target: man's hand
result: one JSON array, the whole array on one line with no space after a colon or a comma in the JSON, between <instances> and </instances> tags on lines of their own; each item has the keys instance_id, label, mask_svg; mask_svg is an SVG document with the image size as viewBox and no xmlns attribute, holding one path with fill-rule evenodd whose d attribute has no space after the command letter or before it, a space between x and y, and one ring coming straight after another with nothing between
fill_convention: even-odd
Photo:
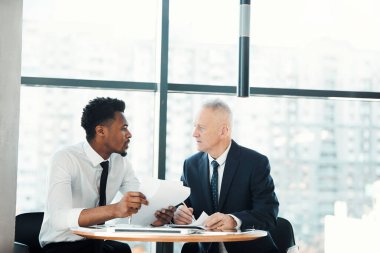
<instances>
[{"instance_id":1,"label":"man's hand","mask_svg":"<svg viewBox=\"0 0 380 253\"><path fill-rule=\"evenodd\" d=\"M234 218L229 215L217 212L208 217L205 221L204 224L208 231L209 230L217 230L219 231L234 230L237 225L237 224Z\"/></svg>"},{"instance_id":2,"label":"man's hand","mask_svg":"<svg viewBox=\"0 0 380 253\"><path fill-rule=\"evenodd\" d=\"M145 196L145 195L140 192L127 192L120 201L116 204L115 217L119 218L123 218L131 215L137 213L139 209L140 209L142 204L147 205L148 205L148 202Z\"/></svg>"},{"instance_id":3,"label":"man's hand","mask_svg":"<svg viewBox=\"0 0 380 253\"><path fill-rule=\"evenodd\" d=\"M127 192L119 202L114 204L87 209L83 209L80 214L78 221L79 226L89 226L97 224L102 223L111 219L118 218L123 218L131 215L138 212L142 204L148 205L148 202L143 194L139 192Z\"/></svg>"},{"instance_id":4,"label":"man's hand","mask_svg":"<svg viewBox=\"0 0 380 253\"><path fill-rule=\"evenodd\" d=\"M174 213L176 209L176 207L170 206L168 208L164 209L164 208L155 212L155 217L158 219L151 224L153 226L162 226L162 225L170 223L174 215Z\"/></svg>"},{"instance_id":5,"label":"man's hand","mask_svg":"<svg viewBox=\"0 0 380 253\"><path fill-rule=\"evenodd\" d=\"M191 224L193 220L193 208L189 208L184 205L182 205L178 207L174 214L174 220L175 224L180 224L182 225L187 224Z\"/></svg>"}]
</instances>

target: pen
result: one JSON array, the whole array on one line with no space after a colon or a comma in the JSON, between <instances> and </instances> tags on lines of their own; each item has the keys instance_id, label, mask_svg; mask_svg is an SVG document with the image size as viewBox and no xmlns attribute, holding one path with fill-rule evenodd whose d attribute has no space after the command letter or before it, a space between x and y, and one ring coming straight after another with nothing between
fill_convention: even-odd
<instances>
[{"instance_id":1,"label":"pen","mask_svg":"<svg viewBox=\"0 0 380 253\"><path fill-rule=\"evenodd\" d=\"M185 202L182 202L183 206L184 205L187 209L188 207ZM195 218L193 214L192 216L192 222L196 221L195 220Z\"/></svg>"}]
</instances>

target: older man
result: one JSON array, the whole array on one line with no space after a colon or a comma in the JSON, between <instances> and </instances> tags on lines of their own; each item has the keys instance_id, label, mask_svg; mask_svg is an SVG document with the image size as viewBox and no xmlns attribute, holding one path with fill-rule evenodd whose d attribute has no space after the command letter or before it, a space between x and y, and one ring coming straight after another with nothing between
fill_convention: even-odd
<instances>
[{"instance_id":1,"label":"older man","mask_svg":"<svg viewBox=\"0 0 380 253\"><path fill-rule=\"evenodd\" d=\"M195 121L193 136L196 141L199 152L185 160L181 179L185 185L191 188L191 194L186 201L186 205L179 206L174 215L174 221L178 224L188 224L192 222L192 215L198 218L203 211L210 215L204 224L209 230L256 229L269 230L275 226L278 212L279 203L274 191L274 183L270 174L270 166L267 157L253 150L241 146L231 139L232 121L232 114L230 108L223 102L219 100L214 100L203 105ZM181 252L240 252L277 252L277 248L269 234L267 237L252 241L244 242L185 244Z\"/></svg>"}]
</instances>

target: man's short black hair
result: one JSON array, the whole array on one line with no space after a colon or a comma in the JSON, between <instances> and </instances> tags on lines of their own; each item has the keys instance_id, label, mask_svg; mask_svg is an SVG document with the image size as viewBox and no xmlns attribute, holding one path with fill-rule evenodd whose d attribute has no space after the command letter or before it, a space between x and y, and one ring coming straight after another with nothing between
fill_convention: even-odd
<instances>
[{"instance_id":1,"label":"man's short black hair","mask_svg":"<svg viewBox=\"0 0 380 253\"><path fill-rule=\"evenodd\" d=\"M107 122L105 121L113 120L115 112L124 112L125 109L125 105L124 101L118 99L106 97L106 98L102 97L98 97L90 101L90 102L84 107L81 120L81 126L85 129L86 133L86 138L88 141L92 140L95 136L95 127L100 124Z\"/></svg>"}]
</instances>

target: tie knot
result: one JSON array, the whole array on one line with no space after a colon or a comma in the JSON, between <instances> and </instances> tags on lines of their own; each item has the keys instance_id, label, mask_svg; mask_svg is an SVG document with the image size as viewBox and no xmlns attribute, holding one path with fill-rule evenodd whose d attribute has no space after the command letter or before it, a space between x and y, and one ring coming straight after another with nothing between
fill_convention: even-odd
<instances>
[{"instance_id":1,"label":"tie knot","mask_svg":"<svg viewBox=\"0 0 380 253\"><path fill-rule=\"evenodd\" d=\"M214 171L218 169L219 165L217 161L215 160L214 159L211 163L212 166Z\"/></svg>"},{"instance_id":2,"label":"tie knot","mask_svg":"<svg viewBox=\"0 0 380 253\"><path fill-rule=\"evenodd\" d=\"M109 161L104 161L100 163L101 167L104 169L108 169L109 167Z\"/></svg>"}]
</instances>

